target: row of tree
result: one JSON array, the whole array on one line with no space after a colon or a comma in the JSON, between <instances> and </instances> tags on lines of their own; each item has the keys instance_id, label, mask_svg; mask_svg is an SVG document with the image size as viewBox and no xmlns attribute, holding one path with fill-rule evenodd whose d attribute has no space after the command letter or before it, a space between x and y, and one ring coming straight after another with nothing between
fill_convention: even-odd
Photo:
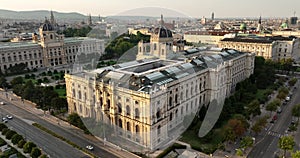
<instances>
[{"instance_id":1,"label":"row of tree","mask_svg":"<svg viewBox=\"0 0 300 158\"><path fill-rule=\"evenodd\" d=\"M102 60L111 59L116 59L120 57L127 51L137 45L139 41L143 40L144 42L148 42L150 41L150 37L149 35L145 35L139 32L138 31L137 35L131 34L123 34L111 41L105 49L105 53L101 58Z\"/></svg>"},{"instance_id":2,"label":"row of tree","mask_svg":"<svg viewBox=\"0 0 300 158\"><path fill-rule=\"evenodd\" d=\"M11 141L13 144L19 146L17 147L23 149L24 154L25 153L29 153L32 158L39 158L37 157L41 156L41 150L32 142L26 142L26 141L23 137L23 136L18 134L18 133L14 131L9 129L5 124L1 123L0 124L0 128L1 134L5 136L6 139L11 140ZM45 155L42 156L45 157Z\"/></svg>"},{"instance_id":3,"label":"row of tree","mask_svg":"<svg viewBox=\"0 0 300 158\"><path fill-rule=\"evenodd\" d=\"M295 141L293 137L291 136L284 136L280 138L278 143L278 147L284 151L283 157L286 157L286 151L290 151L291 153L292 158L300 158L300 153L299 149L298 151L293 151L295 146Z\"/></svg>"},{"instance_id":4,"label":"row of tree","mask_svg":"<svg viewBox=\"0 0 300 158\"><path fill-rule=\"evenodd\" d=\"M216 124L211 132L203 138L200 139L204 142L214 142L217 137L217 131L224 131L223 138L221 141L225 141L234 142L237 138L242 138L250 126L248 122L250 119L261 114L260 104L264 104L268 100L268 96L277 88L274 84L275 80L275 73L274 66L268 63L264 58L260 57L255 57L255 65L254 74L247 79L237 84L234 94L229 97L225 99L223 109ZM262 117L251 127L251 131L255 133L259 133L265 126L267 122L268 117ZM198 131L199 129L193 128L204 118L200 116L205 116L206 112L205 108L201 108L198 115L192 123L188 130L194 130ZM264 92L262 94L258 93L262 91ZM250 142L245 141L246 144Z\"/></svg>"},{"instance_id":5,"label":"row of tree","mask_svg":"<svg viewBox=\"0 0 300 158\"><path fill-rule=\"evenodd\" d=\"M24 85L22 77L16 77L11 81L11 85L14 93L20 96L24 99L30 100L31 101L37 104L38 107L43 109L44 110L49 110L49 109L58 111L63 110L67 110L67 102L65 98L60 98L58 92L54 91L54 87L51 86L47 87L35 86L31 80L28 80Z\"/></svg>"},{"instance_id":6,"label":"row of tree","mask_svg":"<svg viewBox=\"0 0 300 158\"><path fill-rule=\"evenodd\" d=\"M64 37L86 37L88 34L92 29L91 27L87 26L88 27L76 28L68 28L62 32L58 32L61 33L62 33L66 36Z\"/></svg>"}]
</instances>

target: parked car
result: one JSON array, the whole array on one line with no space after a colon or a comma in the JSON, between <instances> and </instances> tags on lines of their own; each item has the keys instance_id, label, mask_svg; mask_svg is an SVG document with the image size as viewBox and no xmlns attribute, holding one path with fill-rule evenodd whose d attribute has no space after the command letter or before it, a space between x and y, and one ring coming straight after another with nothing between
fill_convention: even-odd
<instances>
[{"instance_id":1,"label":"parked car","mask_svg":"<svg viewBox=\"0 0 300 158\"><path fill-rule=\"evenodd\" d=\"M0 102L1 105L5 105L5 102Z\"/></svg>"},{"instance_id":2,"label":"parked car","mask_svg":"<svg viewBox=\"0 0 300 158\"><path fill-rule=\"evenodd\" d=\"M12 115L6 115L6 118L10 120L14 118L13 117Z\"/></svg>"},{"instance_id":3,"label":"parked car","mask_svg":"<svg viewBox=\"0 0 300 158\"><path fill-rule=\"evenodd\" d=\"M87 144L86 149L91 150L93 150L93 146L92 145L88 145Z\"/></svg>"},{"instance_id":4,"label":"parked car","mask_svg":"<svg viewBox=\"0 0 300 158\"><path fill-rule=\"evenodd\" d=\"M277 109L277 113L280 114L282 111L281 107L278 107Z\"/></svg>"},{"instance_id":5,"label":"parked car","mask_svg":"<svg viewBox=\"0 0 300 158\"><path fill-rule=\"evenodd\" d=\"M290 101L290 97L288 95L285 99L286 101Z\"/></svg>"},{"instance_id":6,"label":"parked car","mask_svg":"<svg viewBox=\"0 0 300 158\"><path fill-rule=\"evenodd\" d=\"M3 123L7 123L8 122L7 118L3 117L2 120Z\"/></svg>"}]
</instances>

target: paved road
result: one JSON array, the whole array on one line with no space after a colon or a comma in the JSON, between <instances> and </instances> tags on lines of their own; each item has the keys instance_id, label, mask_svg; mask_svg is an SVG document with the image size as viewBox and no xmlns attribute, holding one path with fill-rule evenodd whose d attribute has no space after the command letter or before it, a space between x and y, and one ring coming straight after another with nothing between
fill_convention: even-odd
<instances>
[{"instance_id":1,"label":"paved road","mask_svg":"<svg viewBox=\"0 0 300 158\"><path fill-rule=\"evenodd\" d=\"M280 137L284 135L291 134L286 132L291 122L292 118L291 112L292 110L293 105L298 104L300 103L300 94L299 81L297 84L298 89L293 92L293 96L290 102L282 108L282 113L278 115L278 119L268 130L262 140L255 145L250 153L249 152L248 158L271 158L275 156L275 153L278 149L278 142Z\"/></svg>"},{"instance_id":2,"label":"paved road","mask_svg":"<svg viewBox=\"0 0 300 158\"><path fill-rule=\"evenodd\" d=\"M62 136L78 145L84 148L85 148L85 146L90 144L94 146L94 150L91 152L98 156L102 158L116 158L121 157L125 158L138 157L130 153L106 146L97 139L91 136L84 134L81 130L74 127L60 120L60 124L58 124L57 119L53 119L53 116L48 115L44 115L42 111L23 104L22 102L16 99L15 99L9 103L7 103L12 105L6 105L2 107L4 109L24 119L32 121L38 123L47 128ZM0 94L0 98L4 98L7 96L2 94ZM34 128L36 127L32 127L30 128ZM8 100L5 101L8 102Z\"/></svg>"},{"instance_id":3,"label":"paved road","mask_svg":"<svg viewBox=\"0 0 300 158\"><path fill-rule=\"evenodd\" d=\"M33 142L44 151L44 152L52 157L60 157L64 158L71 157L83 157L87 155L78 150L56 138L44 132L43 132L36 128L31 125L31 121L25 119L19 118L14 115L13 119L8 121L7 125L9 128L14 130L25 137L25 139ZM10 105L5 105L0 108L0 112L1 116L5 116L8 114L13 115L8 111L6 107Z\"/></svg>"}]
</instances>

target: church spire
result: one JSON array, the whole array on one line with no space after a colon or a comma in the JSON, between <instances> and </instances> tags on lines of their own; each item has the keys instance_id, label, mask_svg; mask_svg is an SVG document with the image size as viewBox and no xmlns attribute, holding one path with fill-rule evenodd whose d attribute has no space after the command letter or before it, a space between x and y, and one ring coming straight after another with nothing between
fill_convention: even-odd
<instances>
[{"instance_id":1,"label":"church spire","mask_svg":"<svg viewBox=\"0 0 300 158\"><path fill-rule=\"evenodd\" d=\"M88 14L88 20L87 21L88 25L92 25L92 19L91 14Z\"/></svg>"},{"instance_id":2,"label":"church spire","mask_svg":"<svg viewBox=\"0 0 300 158\"><path fill-rule=\"evenodd\" d=\"M56 24L55 20L52 9L50 12L50 23L54 26Z\"/></svg>"},{"instance_id":3,"label":"church spire","mask_svg":"<svg viewBox=\"0 0 300 158\"><path fill-rule=\"evenodd\" d=\"M258 23L261 24L261 17L260 15Z\"/></svg>"},{"instance_id":4,"label":"church spire","mask_svg":"<svg viewBox=\"0 0 300 158\"><path fill-rule=\"evenodd\" d=\"M160 25L163 26L164 25L163 14L161 14L161 16Z\"/></svg>"}]
</instances>

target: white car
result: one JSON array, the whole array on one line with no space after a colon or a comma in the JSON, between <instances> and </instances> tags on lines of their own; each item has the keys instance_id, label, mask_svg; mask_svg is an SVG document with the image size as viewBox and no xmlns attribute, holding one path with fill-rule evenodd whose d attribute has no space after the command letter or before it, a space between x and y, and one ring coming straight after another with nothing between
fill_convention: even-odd
<instances>
[{"instance_id":1,"label":"white car","mask_svg":"<svg viewBox=\"0 0 300 158\"><path fill-rule=\"evenodd\" d=\"M88 145L87 144L86 149L91 150L93 150L93 146L92 145Z\"/></svg>"},{"instance_id":2,"label":"white car","mask_svg":"<svg viewBox=\"0 0 300 158\"><path fill-rule=\"evenodd\" d=\"M6 118L10 120L14 118L13 117L12 115L6 115Z\"/></svg>"},{"instance_id":3,"label":"white car","mask_svg":"<svg viewBox=\"0 0 300 158\"><path fill-rule=\"evenodd\" d=\"M289 95L288 98L287 96L285 100L287 101L291 100L290 99Z\"/></svg>"},{"instance_id":4,"label":"white car","mask_svg":"<svg viewBox=\"0 0 300 158\"><path fill-rule=\"evenodd\" d=\"M5 105L5 102L0 102L1 105Z\"/></svg>"},{"instance_id":5,"label":"white car","mask_svg":"<svg viewBox=\"0 0 300 158\"><path fill-rule=\"evenodd\" d=\"M3 117L2 119L3 123L7 123L8 122L7 118Z\"/></svg>"}]
</instances>

